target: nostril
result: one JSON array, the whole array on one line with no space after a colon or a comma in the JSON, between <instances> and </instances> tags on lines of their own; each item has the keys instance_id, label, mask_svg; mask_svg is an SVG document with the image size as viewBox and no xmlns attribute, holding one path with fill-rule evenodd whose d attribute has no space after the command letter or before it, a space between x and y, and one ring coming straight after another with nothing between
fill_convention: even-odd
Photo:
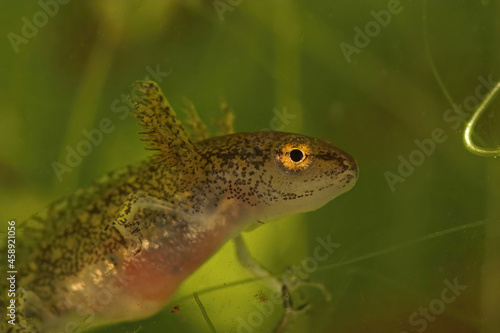
<instances>
[{"instance_id":1,"label":"nostril","mask_svg":"<svg viewBox=\"0 0 500 333\"><path fill-rule=\"evenodd\" d=\"M354 172L356 178L357 178L359 174L359 170L358 165L356 161L352 156L348 155L347 154L350 167L350 170Z\"/></svg>"}]
</instances>

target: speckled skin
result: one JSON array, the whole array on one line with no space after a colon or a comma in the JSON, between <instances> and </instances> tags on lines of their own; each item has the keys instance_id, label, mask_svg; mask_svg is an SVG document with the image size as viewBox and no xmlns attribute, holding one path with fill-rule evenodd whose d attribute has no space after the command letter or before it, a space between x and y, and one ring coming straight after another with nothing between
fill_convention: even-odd
<instances>
[{"instance_id":1,"label":"speckled skin","mask_svg":"<svg viewBox=\"0 0 500 333\"><path fill-rule=\"evenodd\" d=\"M23 229L31 242L17 252L21 257L18 278L18 319L16 327L9 326L1 332L71 332L108 323L142 318L154 314L167 304L169 298L179 285L228 240L248 228L287 215L316 209L353 186L358 174L356 162L351 156L327 142L295 134L271 132L233 134L192 142L156 84L152 82L138 82L137 86L142 95L135 99L137 117L143 130L142 137L157 154L148 160L114 172L98 180L91 186L53 204L44 216L36 216L26 222ZM206 137L206 129L195 116L188 127L199 129L197 136Z\"/></svg>"}]
</instances>

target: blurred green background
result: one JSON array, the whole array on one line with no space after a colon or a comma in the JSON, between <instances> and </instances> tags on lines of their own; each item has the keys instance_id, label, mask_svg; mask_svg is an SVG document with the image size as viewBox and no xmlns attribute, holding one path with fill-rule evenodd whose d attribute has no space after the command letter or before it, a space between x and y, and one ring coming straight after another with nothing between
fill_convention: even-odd
<instances>
[{"instance_id":1,"label":"blurred green background","mask_svg":"<svg viewBox=\"0 0 500 333\"><path fill-rule=\"evenodd\" d=\"M240 132L272 128L324 138L352 154L360 165L360 179L353 190L319 210L277 222L245 235L256 258L278 275L286 268L314 255L318 236L341 245L309 275L311 279L323 283L332 296L330 303L316 289L304 288L295 293L297 306L309 302L310 310L294 319L285 332L499 332L500 322L500 160L472 155L462 145L463 124L451 120L451 106L436 82L426 48L455 103L471 102L481 81L477 77L500 79L499 0L430 1L424 11L424 1L303 1L199 0L169 1L72 1L47 8L52 1L1 1L0 94L2 105L0 113L0 223L3 233L8 219L19 221L42 210L53 200L69 194L104 173L149 156L138 138L135 119L126 115L126 98L132 82L148 75L158 82L179 115L184 105L183 98L191 99L206 122L220 116L220 102L225 99L236 114L236 130ZM230 243L185 283L163 312L143 321L101 328L95 332L210 332L191 294L197 291L217 332L271 332L282 314L278 306L270 310L254 295L270 293L261 282L228 285L251 277L237 265ZM85 137L82 131L96 129L103 118L111 119L114 127L81 163L58 180L51 163L65 161L68 146L75 148ZM474 130L485 145L493 147L500 143L499 100L495 101ZM428 143L434 129L442 129L445 140L427 155L419 152L415 140ZM398 176L401 160L412 157L419 164L392 185L387 180L388 172ZM444 281L465 286L453 295ZM179 315L169 312L172 305L182 306ZM352 51L347 57L341 46ZM426 45L423 26L428 28ZM368 36L360 37L368 26Z\"/></svg>"}]
</instances>

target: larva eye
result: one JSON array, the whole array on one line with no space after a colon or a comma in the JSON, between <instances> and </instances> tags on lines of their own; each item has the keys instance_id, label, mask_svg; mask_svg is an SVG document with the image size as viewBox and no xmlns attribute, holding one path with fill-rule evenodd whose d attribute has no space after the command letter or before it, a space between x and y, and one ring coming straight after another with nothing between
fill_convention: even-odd
<instances>
[{"instance_id":1,"label":"larva eye","mask_svg":"<svg viewBox=\"0 0 500 333\"><path fill-rule=\"evenodd\" d=\"M313 159L311 152L310 146L308 144L300 142L288 142L284 144L277 150L276 155L278 161L286 170L296 172L301 171L306 169L310 166Z\"/></svg>"},{"instance_id":2,"label":"larva eye","mask_svg":"<svg viewBox=\"0 0 500 333\"><path fill-rule=\"evenodd\" d=\"M295 163L299 163L303 161L304 160L306 156L302 150L297 148L294 149L289 152L289 157L291 161Z\"/></svg>"}]
</instances>

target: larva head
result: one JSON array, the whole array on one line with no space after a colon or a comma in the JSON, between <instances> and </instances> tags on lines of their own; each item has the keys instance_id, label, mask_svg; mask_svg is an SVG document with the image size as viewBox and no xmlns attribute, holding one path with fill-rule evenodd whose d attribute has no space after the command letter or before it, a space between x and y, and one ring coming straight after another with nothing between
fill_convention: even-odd
<instances>
[{"instance_id":1,"label":"larva head","mask_svg":"<svg viewBox=\"0 0 500 333\"><path fill-rule=\"evenodd\" d=\"M358 177L358 169L356 161L350 155L326 141L315 139L302 135L279 132L260 132L235 134L211 139L198 143L211 192L217 200L233 200L247 211L248 218L263 222L297 213L315 210L353 187Z\"/></svg>"}]
</instances>

